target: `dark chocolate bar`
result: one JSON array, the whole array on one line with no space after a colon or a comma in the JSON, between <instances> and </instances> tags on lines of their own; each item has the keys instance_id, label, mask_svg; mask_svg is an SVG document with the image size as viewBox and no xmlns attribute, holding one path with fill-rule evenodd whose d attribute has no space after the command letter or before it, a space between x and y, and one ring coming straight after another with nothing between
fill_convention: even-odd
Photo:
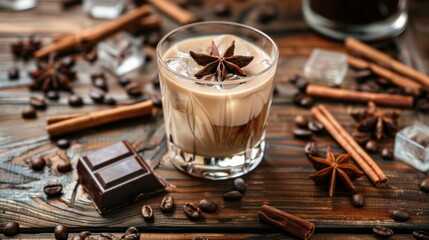
<instances>
[{"instance_id":1,"label":"dark chocolate bar","mask_svg":"<svg viewBox=\"0 0 429 240\"><path fill-rule=\"evenodd\" d=\"M127 141L121 141L93 152L80 158L77 167L79 177L79 181L83 186L94 203L98 211L102 213L112 209L132 202L146 196L165 190L166 184L156 176L140 156Z\"/></svg>"}]
</instances>

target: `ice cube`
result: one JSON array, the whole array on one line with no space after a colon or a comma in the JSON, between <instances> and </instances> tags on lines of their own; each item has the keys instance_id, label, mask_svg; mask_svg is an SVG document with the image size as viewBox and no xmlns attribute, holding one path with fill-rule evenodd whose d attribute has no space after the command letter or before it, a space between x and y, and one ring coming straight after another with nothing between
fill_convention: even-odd
<instances>
[{"instance_id":1,"label":"ice cube","mask_svg":"<svg viewBox=\"0 0 429 240\"><path fill-rule=\"evenodd\" d=\"M190 77L194 75L193 74L189 66L189 62L193 61L191 58L174 57L166 60L166 62L167 66L175 72L180 74L181 75L186 77Z\"/></svg>"},{"instance_id":2,"label":"ice cube","mask_svg":"<svg viewBox=\"0 0 429 240\"><path fill-rule=\"evenodd\" d=\"M212 40L216 43L215 44L219 50L221 55L225 54L224 53L232 43L234 40L235 42L235 48L234 55L236 55L255 56L255 54L252 48L250 48L248 43L237 37L233 35L221 35L217 37Z\"/></svg>"}]
</instances>

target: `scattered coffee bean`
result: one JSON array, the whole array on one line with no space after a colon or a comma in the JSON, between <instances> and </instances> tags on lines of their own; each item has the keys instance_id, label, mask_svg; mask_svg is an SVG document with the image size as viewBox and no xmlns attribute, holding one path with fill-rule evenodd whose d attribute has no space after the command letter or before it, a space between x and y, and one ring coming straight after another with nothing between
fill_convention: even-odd
<instances>
[{"instance_id":1,"label":"scattered coffee bean","mask_svg":"<svg viewBox=\"0 0 429 240\"><path fill-rule=\"evenodd\" d=\"M143 218L147 221L153 220L154 218L154 213L152 209L149 205L144 205L142 208L142 212Z\"/></svg>"},{"instance_id":2,"label":"scattered coffee bean","mask_svg":"<svg viewBox=\"0 0 429 240\"><path fill-rule=\"evenodd\" d=\"M300 101L299 105L302 107L307 108L309 108L313 106L314 105L314 101L312 97L311 96L305 95Z\"/></svg>"},{"instance_id":3,"label":"scattered coffee bean","mask_svg":"<svg viewBox=\"0 0 429 240\"><path fill-rule=\"evenodd\" d=\"M127 78L119 78L118 81L119 84L124 87L128 85L130 82L131 84L131 80Z\"/></svg>"},{"instance_id":4,"label":"scattered coffee bean","mask_svg":"<svg viewBox=\"0 0 429 240\"><path fill-rule=\"evenodd\" d=\"M294 129L293 132L294 137L298 139L308 139L312 136L312 132L308 130L302 129Z\"/></svg>"},{"instance_id":5,"label":"scattered coffee bean","mask_svg":"<svg viewBox=\"0 0 429 240\"><path fill-rule=\"evenodd\" d=\"M14 236L19 233L20 229L20 227L18 223L16 222L8 222L4 225L3 229L3 233L4 235L9 237Z\"/></svg>"},{"instance_id":6,"label":"scattered coffee bean","mask_svg":"<svg viewBox=\"0 0 429 240\"><path fill-rule=\"evenodd\" d=\"M102 89L98 88L91 88L89 95L92 100L96 103L104 103L105 93Z\"/></svg>"},{"instance_id":7,"label":"scattered coffee bean","mask_svg":"<svg viewBox=\"0 0 429 240\"><path fill-rule=\"evenodd\" d=\"M101 233L99 237L98 236L97 240L118 240L120 239L111 233Z\"/></svg>"},{"instance_id":8,"label":"scattered coffee bean","mask_svg":"<svg viewBox=\"0 0 429 240\"><path fill-rule=\"evenodd\" d=\"M417 240L429 240L429 233L421 230L416 230L412 232L413 237Z\"/></svg>"},{"instance_id":9,"label":"scattered coffee bean","mask_svg":"<svg viewBox=\"0 0 429 240\"><path fill-rule=\"evenodd\" d=\"M187 203L183 206L183 210L185 214L188 218L195 219L201 218L202 216L200 209L193 204L191 203Z\"/></svg>"},{"instance_id":10,"label":"scattered coffee bean","mask_svg":"<svg viewBox=\"0 0 429 240\"><path fill-rule=\"evenodd\" d=\"M402 222L407 221L409 220L410 216L409 212L405 210L395 210L391 212L391 218L396 221Z\"/></svg>"},{"instance_id":11,"label":"scattered coffee bean","mask_svg":"<svg viewBox=\"0 0 429 240\"><path fill-rule=\"evenodd\" d=\"M233 188L238 191L243 192L247 191L246 190L247 185L243 179L241 178L236 178L235 180L234 178L233 184Z\"/></svg>"},{"instance_id":12,"label":"scattered coffee bean","mask_svg":"<svg viewBox=\"0 0 429 240\"><path fill-rule=\"evenodd\" d=\"M383 148L381 152L381 155L383 159L388 160L392 160L394 156L393 154L393 150L390 148Z\"/></svg>"},{"instance_id":13,"label":"scattered coffee bean","mask_svg":"<svg viewBox=\"0 0 429 240\"><path fill-rule=\"evenodd\" d=\"M308 118L302 115L298 115L296 116L294 121L296 126L300 128L307 128L309 123L309 122Z\"/></svg>"},{"instance_id":14,"label":"scattered coffee bean","mask_svg":"<svg viewBox=\"0 0 429 240\"><path fill-rule=\"evenodd\" d=\"M276 6L272 4L261 4L263 5L258 8L259 10L257 17L258 21L262 23L266 23L270 22L278 17L278 10Z\"/></svg>"},{"instance_id":15,"label":"scattered coffee bean","mask_svg":"<svg viewBox=\"0 0 429 240\"><path fill-rule=\"evenodd\" d=\"M299 91L304 93L305 92L308 85L309 84L308 81L302 78L299 78L295 84L295 85Z\"/></svg>"},{"instance_id":16,"label":"scattered coffee bean","mask_svg":"<svg viewBox=\"0 0 429 240\"><path fill-rule=\"evenodd\" d=\"M8 69L7 74L8 72L8 79L11 80L15 80L19 79L20 76L19 69L15 67L11 67L13 68Z\"/></svg>"},{"instance_id":17,"label":"scattered coffee bean","mask_svg":"<svg viewBox=\"0 0 429 240\"><path fill-rule=\"evenodd\" d=\"M30 165L32 169L36 171L40 171L43 170L46 165L46 162L44 158L43 157L40 157L33 159L30 161Z\"/></svg>"},{"instance_id":18,"label":"scattered coffee bean","mask_svg":"<svg viewBox=\"0 0 429 240\"><path fill-rule=\"evenodd\" d=\"M131 83L129 83L125 88L128 95L132 97L138 97L142 95L142 91L140 86L138 86L140 85L134 82Z\"/></svg>"},{"instance_id":19,"label":"scattered coffee bean","mask_svg":"<svg viewBox=\"0 0 429 240\"><path fill-rule=\"evenodd\" d=\"M311 141L309 142L305 145L304 150L305 154L310 155L317 155L318 153L318 149L317 145L315 141Z\"/></svg>"},{"instance_id":20,"label":"scattered coffee bean","mask_svg":"<svg viewBox=\"0 0 429 240\"><path fill-rule=\"evenodd\" d=\"M108 89L107 80L105 75L102 71L101 73L96 73L91 75L91 81L93 86L102 90L107 91L108 91Z\"/></svg>"},{"instance_id":21,"label":"scattered coffee bean","mask_svg":"<svg viewBox=\"0 0 429 240\"><path fill-rule=\"evenodd\" d=\"M160 205L160 209L164 212L169 212L173 210L175 205L174 200L174 199L171 194L167 194L162 200Z\"/></svg>"},{"instance_id":22,"label":"scattered coffee bean","mask_svg":"<svg viewBox=\"0 0 429 240\"><path fill-rule=\"evenodd\" d=\"M32 119L37 118L37 112L33 107L29 107L25 109L21 112L21 114L22 118L27 119Z\"/></svg>"},{"instance_id":23,"label":"scattered coffee bean","mask_svg":"<svg viewBox=\"0 0 429 240\"><path fill-rule=\"evenodd\" d=\"M60 139L56 141L57 148L58 147L62 149L66 149L70 147L70 141L66 139Z\"/></svg>"},{"instance_id":24,"label":"scattered coffee bean","mask_svg":"<svg viewBox=\"0 0 429 240\"><path fill-rule=\"evenodd\" d=\"M74 57L68 56L70 57L65 57L61 59L62 61L63 66L68 67L66 68L71 68L75 65L76 61Z\"/></svg>"},{"instance_id":25,"label":"scattered coffee bean","mask_svg":"<svg viewBox=\"0 0 429 240\"><path fill-rule=\"evenodd\" d=\"M361 208L363 207L365 202L365 198L363 194L360 193L356 193L352 195L351 200L353 206L357 208Z\"/></svg>"},{"instance_id":26,"label":"scattered coffee bean","mask_svg":"<svg viewBox=\"0 0 429 240\"><path fill-rule=\"evenodd\" d=\"M72 170L72 166L71 166L70 162L62 162L58 164L57 167L57 171L63 173L64 173L68 172Z\"/></svg>"},{"instance_id":27,"label":"scattered coffee bean","mask_svg":"<svg viewBox=\"0 0 429 240\"><path fill-rule=\"evenodd\" d=\"M366 144L370 139L365 133L359 132L355 132L353 135L354 140L360 145L363 146L367 145Z\"/></svg>"},{"instance_id":28,"label":"scattered coffee bean","mask_svg":"<svg viewBox=\"0 0 429 240\"><path fill-rule=\"evenodd\" d=\"M300 103L302 99L306 96L304 93L298 92L294 94L292 98L292 102L296 105L300 106Z\"/></svg>"},{"instance_id":29,"label":"scattered coffee bean","mask_svg":"<svg viewBox=\"0 0 429 240\"><path fill-rule=\"evenodd\" d=\"M68 230L67 226L63 225L57 225L54 229L54 233L55 239L60 240L67 240L68 238Z\"/></svg>"},{"instance_id":30,"label":"scattered coffee bean","mask_svg":"<svg viewBox=\"0 0 429 240\"><path fill-rule=\"evenodd\" d=\"M376 226L378 227L374 227L373 230L374 233L377 237L387 239L393 236L394 232L389 228L381 226Z\"/></svg>"},{"instance_id":31,"label":"scattered coffee bean","mask_svg":"<svg viewBox=\"0 0 429 240\"><path fill-rule=\"evenodd\" d=\"M84 105L83 100L79 95L72 94L74 95L70 95L68 99L68 103L69 105L75 107Z\"/></svg>"},{"instance_id":32,"label":"scattered coffee bean","mask_svg":"<svg viewBox=\"0 0 429 240\"><path fill-rule=\"evenodd\" d=\"M140 234L137 228L133 227L131 227L127 229L124 235L121 239L126 240L140 240Z\"/></svg>"},{"instance_id":33,"label":"scattered coffee bean","mask_svg":"<svg viewBox=\"0 0 429 240\"><path fill-rule=\"evenodd\" d=\"M73 236L71 240L87 240L87 239L80 237L82 236L76 235L74 236Z\"/></svg>"},{"instance_id":34,"label":"scattered coffee bean","mask_svg":"<svg viewBox=\"0 0 429 240\"><path fill-rule=\"evenodd\" d=\"M365 150L370 153L376 153L378 150L378 144L375 140L371 140L367 142L365 146Z\"/></svg>"},{"instance_id":35,"label":"scattered coffee bean","mask_svg":"<svg viewBox=\"0 0 429 240\"><path fill-rule=\"evenodd\" d=\"M217 211L218 205L216 202L205 199L201 199L198 205L198 206L202 211L212 213Z\"/></svg>"},{"instance_id":36,"label":"scattered coffee bean","mask_svg":"<svg viewBox=\"0 0 429 240\"><path fill-rule=\"evenodd\" d=\"M104 102L106 104L111 106L115 106L117 104L116 99L112 98L113 97L109 97L105 99Z\"/></svg>"},{"instance_id":37,"label":"scattered coffee bean","mask_svg":"<svg viewBox=\"0 0 429 240\"><path fill-rule=\"evenodd\" d=\"M49 91L46 93L46 97L50 100L54 100L53 101L59 100L60 97L58 91Z\"/></svg>"},{"instance_id":38,"label":"scattered coffee bean","mask_svg":"<svg viewBox=\"0 0 429 240\"><path fill-rule=\"evenodd\" d=\"M323 124L316 120L313 120L308 123L308 129L313 132L316 133L322 133L324 131L324 127Z\"/></svg>"},{"instance_id":39,"label":"scattered coffee bean","mask_svg":"<svg viewBox=\"0 0 429 240\"><path fill-rule=\"evenodd\" d=\"M191 240L207 240L209 239L203 236L198 236L196 237L195 237Z\"/></svg>"},{"instance_id":40,"label":"scattered coffee bean","mask_svg":"<svg viewBox=\"0 0 429 240\"><path fill-rule=\"evenodd\" d=\"M45 97L41 95L33 95L35 96L31 96L30 100L30 104L33 108L38 109L46 109L47 106Z\"/></svg>"},{"instance_id":41,"label":"scattered coffee bean","mask_svg":"<svg viewBox=\"0 0 429 240\"><path fill-rule=\"evenodd\" d=\"M82 239L87 240L85 238L91 235L92 233L89 231L83 231L79 233L79 235Z\"/></svg>"},{"instance_id":42,"label":"scattered coffee bean","mask_svg":"<svg viewBox=\"0 0 429 240\"><path fill-rule=\"evenodd\" d=\"M222 2L218 2L214 4L213 9L215 15L220 16L227 16L231 14L231 7L228 3Z\"/></svg>"},{"instance_id":43,"label":"scattered coffee bean","mask_svg":"<svg viewBox=\"0 0 429 240\"><path fill-rule=\"evenodd\" d=\"M238 191L231 191L229 192L228 192L224 194L223 195L223 199L228 201L232 201L239 200L242 198L242 193Z\"/></svg>"},{"instance_id":44,"label":"scattered coffee bean","mask_svg":"<svg viewBox=\"0 0 429 240\"><path fill-rule=\"evenodd\" d=\"M290 78L289 77L289 82L295 85L299 80L300 78L301 80L301 76L297 74L295 75Z\"/></svg>"},{"instance_id":45,"label":"scattered coffee bean","mask_svg":"<svg viewBox=\"0 0 429 240\"><path fill-rule=\"evenodd\" d=\"M90 49L85 52L84 51L83 57L86 61L90 63L94 63L98 58L97 52L95 46L94 48Z\"/></svg>"},{"instance_id":46,"label":"scattered coffee bean","mask_svg":"<svg viewBox=\"0 0 429 240\"><path fill-rule=\"evenodd\" d=\"M420 184L420 189L426 192L429 192L429 177L425 178Z\"/></svg>"},{"instance_id":47,"label":"scattered coffee bean","mask_svg":"<svg viewBox=\"0 0 429 240\"><path fill-rule=\"evenodd\" d=\"M62 194L62 184L55 183L53 184L49 184L44 187L44 193L49 197L54 197L58 196Z\"/></svg>"}]
</instances>

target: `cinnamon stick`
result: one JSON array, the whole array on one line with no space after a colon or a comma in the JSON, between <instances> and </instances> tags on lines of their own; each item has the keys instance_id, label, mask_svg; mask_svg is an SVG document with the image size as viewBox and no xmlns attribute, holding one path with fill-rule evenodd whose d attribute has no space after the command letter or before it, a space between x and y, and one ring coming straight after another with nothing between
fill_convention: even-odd
<instances>
[{"instance_id":1,"label":"cinnamon stick","mask_svg":"<svg viewBox=\"0 0 429 240\"><path fill-rule=\"evenodd\" d=\"M119 107L112 109L105 110L94 112L89 113L81 116L65 120L55 123L51 124L46 127L48 134L52 137L61 135L82 130L117 121L140 116L148 115L152 113L153 102L149 100L144 102L127 106Z\"/></svg>"},{"instance_id":2,"label":"cinnamon stick","mask_svg":"<svg viewBox=\"0 0 429 240\"><path fill-rule=\"evenodd\" d=\"M375 74L387 80L393 84L404 89L408 89L406 88L412 89L414 95L418 95L421 89L421 85L408 78L404 77L401 76L395 73L376 64L360 59L350 56L348 58L348 63L353 67L359 69L369 69Z\"/></svg>"},{"instance_id":3,"label":"cinnamon stick","mask_svg":"<svg viewBox=\"0 0 429 240\"><path fill-rule=\"evenodd\" d=\"M378 105L388 106L392 107L409 108L413 107L413 96L406 96L390 94L380 93L374 93L362 92L344 89L339 89L322 86L311 84L307 86L306 91L307 94L312 96L330 99L345 101L364 103L369 103L367 102L372 101Z\"/></svg>"},{"instance_id":4,"label":"cinnamon stick","mask_svg":"<svg viewBox=\"0 0 429 240\"><path fill-rule=\"evenodd\" d=\"M425 86L429 86L429 77L426 75L396 60L384 53L354 38L348 37L345 41L346 48L356 53L360 54L369 59L380 64L386 65L386 66L403 75L418 81Z\"/></svg>"},{"instance_id":5,"label":"cinnamon stick","mask_svg":"<svg viewBox=\"0 0 429 240\"><path fill-rule=\"evenodd\" d=\"M258 217L263 221L269 224L273 225L290 234L300 239L304 239L305 240L310 239L315 229L315 225L312 223L298 217L285 212L275 208L267 205L263 205L258 213Z\"/></svg>"},{"instance_id":6,"label":"cinnamon stick","mask_svg":"<svg viewBox=\"0 0 429 240\"><path fill-rule=\"evenodd\" d=\"M327 109L324 105L318 105L320 106L313 107L311 111L315 118L321 122L330 134L338 143L344 149L352 156L355 161L361 168L376 187L380 187L384 186L387 182L387 177L379 167L374 161L345 130L338 122L334 117Z\"/></svg>"},{"instance_id":7,"label":"cinnamon stick","mask_svg":"<svg viewBox=\"0 0 429 240\"><path fill-rule=\"evenodd\" d=\"M190 12L182 8L176 4L170 1L164 0L149 0L148 2L152 4L155 7L169 16L176 21L182 25L188 24L196 21L196 19L194 15Z\"/></svg>"},{"instance_id":8,"label":"cinnamon stick","mask_svg":"<svg viewBox=\"0 0 429 240\"><path fill-rule=\"evenodd\" d=\"M78 117L85 115L83 114L63 114L65 115L50 116L46 118L47 125L48 125L62 121Z\"/></svg>"},{"instance_id":9,"label":"cinnamon stick","mask_svg":"<svg viewBox=\"0 0 429 240\"><path fill-rule=\"evenodd\" d=\"M60 38L56 38L53 43L37 51L34 55L38 58L43 58L47 56L51 53L60 53L67 52L84 47L89 47L93 46L100 41L135 24L141 18L150 14L150 10L148 6L142 6L114 20L112 20L102 25L76 33L64 34Z\"/></svg>"}]
</instances>

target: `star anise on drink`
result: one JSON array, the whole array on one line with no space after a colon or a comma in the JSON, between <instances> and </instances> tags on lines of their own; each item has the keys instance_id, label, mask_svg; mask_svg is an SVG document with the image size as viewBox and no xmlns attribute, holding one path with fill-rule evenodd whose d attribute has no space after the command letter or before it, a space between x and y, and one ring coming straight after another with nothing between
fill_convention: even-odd
<instances>
[{"instance_id":1,"label":"star anise on drink","mask_svg":"<svg viewBox=\"0 0 429 240\"><path fill-rule=\"evenodd\" d=\"M354 165L347 163L350 157L349 153L342 154L337 157L334 155L330 149L327 149L326 159L312 155L308 155L309 160L311 161L314 167L318 171L315 173L310 175L310 178L316 183L323 183L329 180L330 185L329 190L329 196L332 197L333 196L337 181L342 184L343 184L346 189L354 191L355 187L351 181L363 175L363 172Z\"/></svg>"},{"instance_id":2,"label":"star anise on drink","mask_svg":"<svg viewBox=\"0 0 429 240\"><path fill-rule=\"evenodd\" d=\"M76 72L71 69L73 65L68 58L64 58L56 60L52 57L47 61L37 61L37 69L29 73L30 77L33 79L33 83L30 87L30 89L35 90L41 90L45 92L52 91L58 91L62 90L67 91L71 91L73 87L72 83L76 78Z\"/></svg>"},{"instance_id":3,"label":"star anise on drink","mask_svg":"<svg viewBox=\"0 0 429 240\"><path fill-rule=\"evenodd\" d=\"M196 53L190 50L190 54L194 61L199 65L205 66L193 75L198 79L200 79L204 76L214 74L217 81L224 81L227 77L228 73L236 75L243 77L247 76L241 68L246 66L255 58L252 56L234 55L235 45L235 41L232 41L232 43L225 52L222 57L217 47L213 40L210 54L200 53Z\"/></svg>"},{"instance_id":4,"label":"star anise on drink","mask_svg":"<svg viewBox=\"0 0 429 240\"><path fill-rule=\"evenodd\" d=\"M28 40L19 40L16 42L11 44L11 51L15 58L17 59L21 59L25 61L27 61L33 58L34 57L34 53L42 47L42 42L34 37L35 36L30 36Z\"/></svg>"},{"instance_id":5,"label":"star anise on drink","mask_svg":"<svg viewBox=\"0 0 429 240\"><path fill-rule=\"evenodd\" d=\"M378 141L384 137L389 137L394 136L398 128L398 124L399 112L395 111L387 113L384 112L375 105L374 102L369 102L366 110L360 111L356 111L351 113L352 117L358 122L358 127L357 127L359 131L373 134Z\"/></svg>"}]
</instances>

